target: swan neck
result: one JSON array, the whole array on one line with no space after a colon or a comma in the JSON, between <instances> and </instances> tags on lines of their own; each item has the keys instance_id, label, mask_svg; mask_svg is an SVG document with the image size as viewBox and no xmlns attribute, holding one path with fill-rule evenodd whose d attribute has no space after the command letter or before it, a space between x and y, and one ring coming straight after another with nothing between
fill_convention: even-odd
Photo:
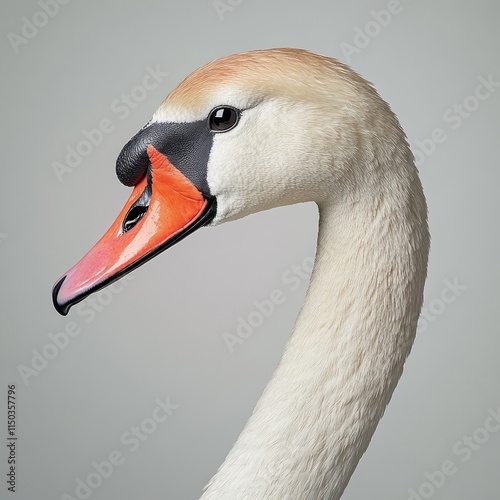
<instances>
[{"instance_id":1,"label":"swan neck","mask_svg":"<svg viewBox=\"0 0 500 500\"><path fill-rule=\"evenodd\" d=\"M359 460L366 449L402 372L404 362L412 346L421 305L426 272L428 243L425 202L415 170L411 183L401 183L395 197L391 188L383 189L375 196L367 194L348 201L319 204L320 219L316 259L306 299L280 363L240 437L203 495L202 500L248 499L257 500L289 499L304 500L340 498Z\"/></svg>"}]
</instances>

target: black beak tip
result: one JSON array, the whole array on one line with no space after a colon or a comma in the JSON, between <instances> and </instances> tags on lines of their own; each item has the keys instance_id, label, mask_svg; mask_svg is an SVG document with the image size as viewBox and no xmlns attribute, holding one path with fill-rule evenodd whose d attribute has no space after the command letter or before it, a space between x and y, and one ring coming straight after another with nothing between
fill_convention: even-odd
<instances>
[{"instance_id":1,"label":"black beak tip","mask_svg":"<svg viewBox=\"0 0 500 500\"><path fill-rule=\"evenodd\" d=\"M53 304L56 310L60 315L65 316L68 314L71 304L63 304L58 301L58 293L62 285L66 278L64 275L54 286L52 292L52 296Z\"/></svg>"}]
</instances>

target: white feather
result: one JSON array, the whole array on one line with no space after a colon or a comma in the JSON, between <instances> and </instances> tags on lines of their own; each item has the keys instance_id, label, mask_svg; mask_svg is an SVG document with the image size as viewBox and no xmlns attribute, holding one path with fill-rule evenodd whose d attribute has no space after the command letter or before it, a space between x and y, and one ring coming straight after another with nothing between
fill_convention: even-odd
<instances>
[{"instance_id":1,"label":"white feather","mask_svg":"<svg viewBox=\"0 0 500 500\"><path fill-rule=\"evenodd\" d=\"M233 130L215 136L208 167L208 183L218 202L214 225L272 207L311 200L319 206L320 220L316 261L306 299L280 363L240 437L202 496L202 500L336 500L341 496L392 395L413 342L422 301L429 245L426 205L412 155L395 115L367 81L337 61L300 50L257 51L234 61L234 76L211 86L200 83L192 109L185 106L191 87L196 84L196 75L156 113L155 120L206 116L215 105L233 105L243 109L240 123ZM217 71L217 60L206 71ZM232 71L230 60L222 63Z\"/></svg>"}]
</instances>

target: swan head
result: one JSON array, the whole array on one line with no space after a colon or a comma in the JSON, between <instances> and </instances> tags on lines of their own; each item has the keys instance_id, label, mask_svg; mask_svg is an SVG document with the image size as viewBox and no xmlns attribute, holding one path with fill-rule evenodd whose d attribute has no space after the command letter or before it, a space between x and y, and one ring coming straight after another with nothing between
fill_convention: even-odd
<instances>
[{"instance_id":1,"label":"swan head","mask_svg":"<svg viewBox=\"0 0 500 500\"><path fill-rule=\"evenodd\" d=\"M134 269L201 226L218 224L278 206L307 201L323 202L350 195L369 178L377 177L367 169L373 168L378 138L395 148L404 136L392 113L370 84L339 61L298 49L270 49L233 55L211 62L192 73L170 93L150 121L125 145L118 158L116 167L119 180L134 190L110 229L92 249L55 284L53 291L54 306L62 314L66 314L71 306Z\"/></svg>"}]
</instances>

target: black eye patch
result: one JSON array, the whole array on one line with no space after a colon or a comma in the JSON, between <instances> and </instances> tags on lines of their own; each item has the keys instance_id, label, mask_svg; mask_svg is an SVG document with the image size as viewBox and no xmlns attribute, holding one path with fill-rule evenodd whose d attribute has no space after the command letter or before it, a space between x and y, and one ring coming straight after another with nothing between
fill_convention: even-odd
<instances>
[{"instance_id":1,"label":"black eye patch","mask_svg":"<svg viewBox=\"0 0 500 500\"><path fill-rule=\"evenodd\" d=\"M145 176L149 166L149 159L147 153L147 147L150 143L160 152L167 157L174 167L180 171L204 194L210 195L207 180L207 165L213 140L213 136L205 120L186 123L151 123L142 129L124 146L117 159L116 166L116 171L118 179L127 186L134 186Z\"/></svg>"}]
</instances>

